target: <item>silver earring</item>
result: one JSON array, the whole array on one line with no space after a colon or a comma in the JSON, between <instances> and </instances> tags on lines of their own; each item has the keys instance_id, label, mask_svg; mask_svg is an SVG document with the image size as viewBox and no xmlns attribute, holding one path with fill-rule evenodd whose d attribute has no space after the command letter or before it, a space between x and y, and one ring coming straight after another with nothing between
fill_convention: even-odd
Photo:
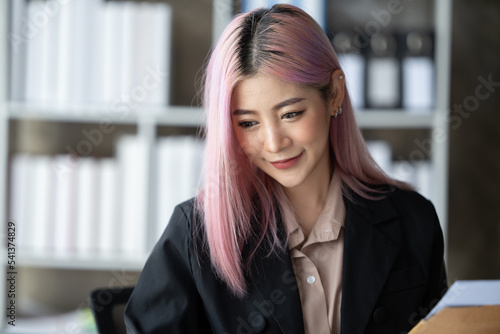
<instances>
[{"instance_id":1,"label":"silver earring","mask_svg":"<svg viewBox=\"0 0 500 334\"><path fill-rule=\"evenodd\" d=\"M339 78L341 80L344 78L343 75L339 75L338 79Z\"/></svg>"},{"instance_id":2,"label":"silver earring","mask_svg":"<svg viewBox=\"0 0 500 334\"><path fill-rule=\"evenodd\" d=\"M337 113L342 114L343 110L342 111L342 107L339 107L339 112Z\"/></svg>"}]
</instances>

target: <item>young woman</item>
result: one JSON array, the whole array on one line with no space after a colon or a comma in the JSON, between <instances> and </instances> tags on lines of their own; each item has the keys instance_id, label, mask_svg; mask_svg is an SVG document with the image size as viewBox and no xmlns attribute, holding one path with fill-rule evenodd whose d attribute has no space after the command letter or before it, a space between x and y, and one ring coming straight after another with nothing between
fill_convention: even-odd
<instances>
[{"instance_id":1,"label":"young woman","mask_svg":"<svg viewBox=\"0 0 500 334\"><path fill-rule=\"evenodd\" d=\"M326 35L310 16L294 6L277 5L236 16L226 28L212 53L206 72L204 107L207 113L206 132L206 156L203 189L196 198L179 205L146 264L126 310L126 324L130 333L399 333L409 331L446 291L442 233L433 205L404 184L389 178L370 157L357 125L346 87L346 79L333 48Z\"/></svg>"}]
</instances>

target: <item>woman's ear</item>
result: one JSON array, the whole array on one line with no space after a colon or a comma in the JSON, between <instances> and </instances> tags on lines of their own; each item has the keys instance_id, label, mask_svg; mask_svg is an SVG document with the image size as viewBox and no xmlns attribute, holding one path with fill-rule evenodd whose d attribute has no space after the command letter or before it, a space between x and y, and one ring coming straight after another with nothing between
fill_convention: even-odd
<instances>
[{"instance_id":1,"label":"woman's ear","mask_svg":"<svg viewBox=\"0 0 500 334\"><path fill-rule=\"evenodd\" d=\"M332 72L330 83L331 83L328 105L331 116L337 117L341 112L341 108L344 97L345 91L345 76L342 70L337 69Z\"/></svg>"}]
</instances>

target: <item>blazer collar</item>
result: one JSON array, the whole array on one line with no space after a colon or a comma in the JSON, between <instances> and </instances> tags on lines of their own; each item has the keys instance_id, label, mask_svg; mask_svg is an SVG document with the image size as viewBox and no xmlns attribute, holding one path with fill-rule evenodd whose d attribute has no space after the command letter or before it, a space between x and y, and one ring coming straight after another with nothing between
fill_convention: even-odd
<instances>
[{"instance_id":1,"label":"blazer collar","mask_svg":"<svg viewBox=\"0 0 500 334\"><path fill-rule=\"evenodd\" d=\"M268 301L268 306L272 308L270 316L268 320L274 319L280 327L282 333L291 334L303 334L304 328L302 310L298 288L288 249L285 244L285 249L269 253L268 247L262 246L257 250L252 262L252 266L253 284L257 293L257 297L261 301ZM284 238L286 238L286 231L278 214L278 233Z\"/></svg>"},{"instance_id":2,"label":"blazer collar","mask_svg":"<svg viewBox=\"0 0 500 334\"><path fill-rule=\"evenodd\" d=\"M389 198L373 201L356 196L351 199L344 198L346 209L342 287L341 328L341 334L349 334L364 333L378 298L399 251L399 246L393 242L392 235L399 233L397 218L399 214ZM271 318L277 322L282 332L288 334L303 333L304 327L301 304L297 285L288 249L269 254L267 247L259 247L253 259L251 272L254 276L253 285L260 301L271 301L272 307ZM279 233L284 237L286 232L278 214ZM280 303L272 302L273 297Z\"/></svg>"},{"instance_id":3,"label":"blazer collar","mask_svg":"<svg viewBox=\"0 0 500 334\"><path fill-rule=\"evenodd\" d=\"M399 247L390 236L399 233L399 228L397 222L398 213L388 196L380 200L368 200L354 195L352 200L345 199L346 207L346 214L342 285L341 334L349 334L364 333L374 308L387 277L399 252Z\"/></svg>"}]
</instances>

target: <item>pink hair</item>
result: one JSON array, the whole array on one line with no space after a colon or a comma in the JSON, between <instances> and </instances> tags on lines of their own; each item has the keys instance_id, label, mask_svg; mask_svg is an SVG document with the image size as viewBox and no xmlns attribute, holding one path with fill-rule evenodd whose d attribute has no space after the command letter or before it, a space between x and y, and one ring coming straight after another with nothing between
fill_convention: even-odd
<instances>
[{"instance_id":1,"label":"pink hair","mask_svg":"<svg viewBox=\"0 0 500 334\"><path fill-rule=\"evenodd\" d=\"M240 147L232 128L230 101L234 87L242 80L257 73L266 73L288 81L316 88L324 93L329 89L332 72L340 67L335 51L323 30L308 14L291 5L276 5L269 9L261 9L236 16L224 30L210 57L206 71L204 91L204 106L206 113L206 150L204 168L204 186L196 200L196 206L202 217L206 243L214 269L235 295L241 297L245 295L246 289L245 272L255 251L265 240L269 245L271 251L284 247L284 241L278 237L277 206L282 219L289 219L293 214L293 210L281 186L250 163ZM348 195L349 189L364 197L373 198L374 186L385 184L407 188L408 186L390 178L378 167L371 157L356 123L347 90L342 104L343 114L337 118L332 118L330 130L331 145L335 169L341 176L344 194ZM247 256L242 255L244 245L252 244Z\"/></svg>"}]
</instances>

